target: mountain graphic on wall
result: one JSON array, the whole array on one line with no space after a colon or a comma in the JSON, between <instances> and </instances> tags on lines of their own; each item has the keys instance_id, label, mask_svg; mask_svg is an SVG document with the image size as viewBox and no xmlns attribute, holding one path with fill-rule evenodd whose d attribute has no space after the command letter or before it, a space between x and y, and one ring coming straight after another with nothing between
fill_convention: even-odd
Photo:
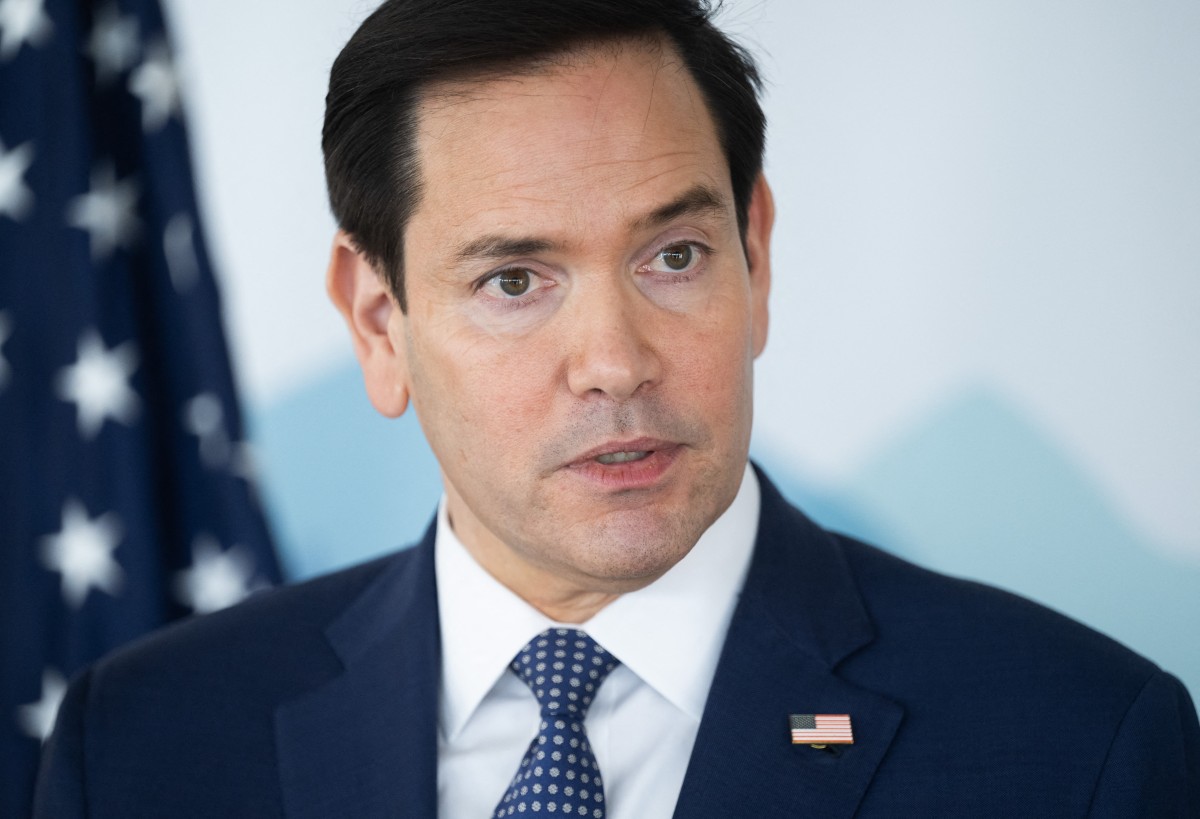
<instances>
[{"instance_id":1,"label":"mountain graphic on wall","mask_svg":"<svg viewBox=\"0 0 1200 819\"><path fill-rule=\"evenodd\" d=\"M1053 439L996 393L976 388L954 397L874 455L848 484L816 492L787 478L783 467L772 470L790 496L797 499L823 524L860 536L927 567L999 586L1046 604L1121 641L1183 679L1194 695L1200 694L1200 657L1196 635L1200 633L1200 566L1173 559L1124 519L1094 480Z\"/></svg>"}]
</instances>

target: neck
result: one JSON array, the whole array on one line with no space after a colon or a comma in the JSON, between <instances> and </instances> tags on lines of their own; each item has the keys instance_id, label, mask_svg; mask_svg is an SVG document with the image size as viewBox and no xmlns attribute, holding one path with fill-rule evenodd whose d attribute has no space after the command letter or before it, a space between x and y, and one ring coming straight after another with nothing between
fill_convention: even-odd
<instances>
[{"instance_id":1,"label":"neck","mask_svg":"<svg viewBox=\"0 0 1200 819\"><path fill-rule=\"evenodd\" d=\"M521 560L514 560L508 553L484 548L460 535L460 542L475 561L498 581L531 606L558 623L580 625L586 622L628 589L603 588L602 584L565 577L549 569Z\"/></svg>"},{"instance_id":2,"label":"neck","mask_svg":"<svg viewBox=\"0 0 1200 819\"><path fill-rule=\"evenodd\" d=\"M525 601L548 617L559 623L579 625L583 625L602 609L620 596L620 594L595 592L583 592L559 597L543 596L533 600L525 595L521 595Z\"/></svg>"},{"instance_id":3,"label":"neck","mask_svg":"<svg viewBox=\"0 0 1200 819\"><path fill-rule=\"evenodd\" d=\"M531 606L558 623L581 625L623 594L646 585L658 577L613 580L579 576L524 559L509 549L493 542L494 538L483 536L470 525L474 520L469 515L465 521L448 506L447 519L457 538L476 563L503 585Z\"/></svg>"}]
</instances>

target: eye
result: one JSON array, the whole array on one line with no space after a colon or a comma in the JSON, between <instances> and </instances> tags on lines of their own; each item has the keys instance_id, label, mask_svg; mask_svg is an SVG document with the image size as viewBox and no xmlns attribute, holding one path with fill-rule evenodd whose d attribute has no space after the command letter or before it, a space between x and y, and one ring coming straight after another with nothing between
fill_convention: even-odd
<instances>
[{"instance_id":1,"label":"eye","mask_svg":"<svg viewBox=\"0 0 1200 819\"><path fill-rule=\"evenodd\" d=\"M674 271L681 271L686 269L692 263L695 252L691 245L680 244L666 248L659 253L659 257L668 268Z\"/></svg>"},{"instance_id":2,"label":"eye","mask_svg":"<svg viewBox=\"0 0 1200 819\"><path fill-rule=\"evenodd\" d=\"M529 270L521 269L501 271L494 279L497 286L508 296L517 297L523 295L529 290L532 283L532 275Z\"/></svg>"},{"instance_id":3,"label":"eye","mask_svg":"<svg viewBox=\"0 0 1200 819\"><path fill-rule=\"evenodd\" d=\"M701 264L705 253L707 249L694 243L688 242L682 242L667 246L658 251L648 266L650 270L662 274L670 275L691 273Z\"/></svg>"},{"instance_id":4,"label":"eye","mask_svg":"<svg viewBox=\"0 0 1200 819\"><path fill-rule=\"evenodd\" d=\"M494 298L504 301L517 301L525 297L530 297L538 291L553 285L553 281L527 268L513 267L496 272L484 280L481 287Z\"/></svg>"}]
</instances>

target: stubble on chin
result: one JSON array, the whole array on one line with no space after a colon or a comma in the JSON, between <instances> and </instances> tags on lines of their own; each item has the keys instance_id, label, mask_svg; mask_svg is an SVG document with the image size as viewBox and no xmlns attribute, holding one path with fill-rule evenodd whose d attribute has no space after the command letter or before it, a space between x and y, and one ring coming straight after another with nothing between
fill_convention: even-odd
<instances>
[{"instance_id":1,"label":"stubble on chin","mask_svg":"<svg viewBox=\"0 0 1200 819\"><path fill-rule=\"evenodd\" d=\"M487 486L475 486L481 505L470 504L485 539L490 542L477 557L486 566L494 561L524 563L549 582L604 593L625 593L648 585L684 558L710 525L726 510L735 497L745 463L744 453L714 451L721 436L714 436L705 420L686 417L665 401L651 393L618 403L603 399L575 405L570 420L551 431L544 430L533 440L522 492L489 492ZM571 464L589 451L608 442L650 437L681 446L676 470L660 489L591 493L568 474Z\"/></svg>"},{"instance_id":2,"label":"stubble on chin","mask_svg":"<svg viewBox=\"0 0 1200 819\"><path fill-rule=\"evenodd\" d=\"M580 509L577 520L567 521L547 515L525 535L528 539L519 548L544 569L557 575L574 574L577 580L590 582L596 589L621 593L636 590L658 579L686 556L713 522L729 507L736 495L742 471L740 466L730 481L721 473L704 476L695 483L687 486L685 494L667 499L648 497L642 502L608 510Z\"/></svg>"}]
</instances>

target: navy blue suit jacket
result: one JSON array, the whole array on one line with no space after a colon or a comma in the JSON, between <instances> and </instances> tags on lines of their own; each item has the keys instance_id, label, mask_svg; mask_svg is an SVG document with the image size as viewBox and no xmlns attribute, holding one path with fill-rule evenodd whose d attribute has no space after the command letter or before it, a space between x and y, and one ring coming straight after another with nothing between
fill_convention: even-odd
<instances>
[{"instance_id":1,"label":"navy blue suit jacket","mask_svg":"<svg viewBox=\"0 0 1200 819\"><path fill-rule=\"evenodd\" d=\"M753 560L719 663L678 804L677 817L1143 817L1200 817L1200 734L1193 705L1181 683L1151 663L1092 630L1010 594L925 571L869 546L825 532L792 508L763 477L762 513ZM39 817L433 817L435 813L439 643L431 529L415 548L167 629L101 662L73 682L65 701L38 782ZM789 743L790 713L850 713L856 742L833 752Z\"/></svg>"}]
</instances>

